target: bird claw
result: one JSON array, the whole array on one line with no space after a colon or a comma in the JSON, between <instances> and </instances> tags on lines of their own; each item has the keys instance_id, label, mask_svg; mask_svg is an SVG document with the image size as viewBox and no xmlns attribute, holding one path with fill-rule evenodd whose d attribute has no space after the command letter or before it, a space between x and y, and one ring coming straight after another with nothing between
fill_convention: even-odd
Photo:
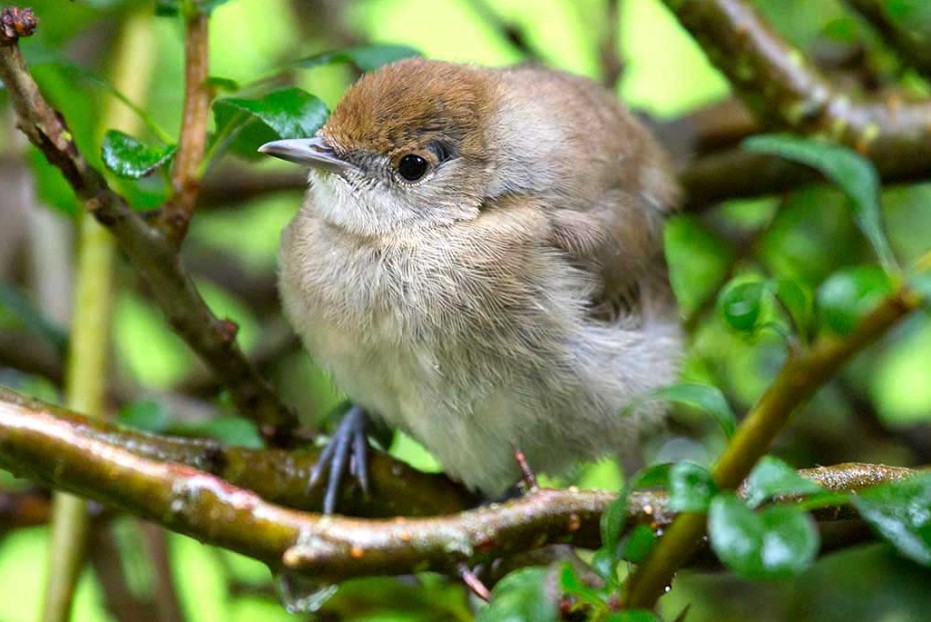
<instances>
[{"instance_id":1,"label":"bird claw","mask_svg":"<svg viewBox=\"0 0 931 622\"><path fill-rule=\"evenodd\" d=\"M357 480L364 494L368 495L369 487L368 441L365 434L368 424L367 417L360 406L354 405L346 413L312 469L310 477L309 488L313 488L327 471L328 475L323 504L323 513L328 514L334 513L343 479L347 473Z\"/></svg>"}]
</instances>

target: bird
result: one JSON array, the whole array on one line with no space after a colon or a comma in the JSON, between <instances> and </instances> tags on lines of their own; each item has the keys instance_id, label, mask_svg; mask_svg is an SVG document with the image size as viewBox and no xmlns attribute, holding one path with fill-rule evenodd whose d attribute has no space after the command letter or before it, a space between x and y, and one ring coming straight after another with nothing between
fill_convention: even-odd
<instances>
[{"instance_id":1,"label":"bird","mask_svg":"<svg viewBox=\"0 0 931 622\"><path fill-rule=\"evenodd\" d=\"M325 448L312 480L329 471L324 511L334 512L339 482L349 467L367 488L365 423L374 418L413 436L437 458L447 475L489 498L499 498L520 479L515 447L535 471L557 474L628 446L663 417L662 407L643 398L676 380L682 352L680 324L663 251L663 223L679 204L680 194L669 156L637 117L612 94L588 78L529 64L498 68L415 58L384 65L351 85L316 135L272 141L259 148L264 153L309 167L308 189L302 206L283 232L279 258L279 290L284 312L307 350L354 404Z\"/></svg>"}]
</instances>

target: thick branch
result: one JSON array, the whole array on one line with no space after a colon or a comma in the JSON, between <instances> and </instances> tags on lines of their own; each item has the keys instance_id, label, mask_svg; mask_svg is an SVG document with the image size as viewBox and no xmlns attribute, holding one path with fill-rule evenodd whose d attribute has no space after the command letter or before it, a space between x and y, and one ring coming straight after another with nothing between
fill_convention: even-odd
<instances>
[{"instance_id":1,"label":"thick branch","mask_svg":"<svg viewBox=\"0 0 931 622\"><path fill-rule=\"evenodd\" d=\"M206 146L211 98L210 88L207 82L209 75L209 15L196 9L186 20L185 59L185 96L179 145L172 172L173 195L165 205L160 215L160 225L172 241L178 244L185 235L194 212L200 182L201 168Z\"/></svg>"},{"instance_id":2,"label":"thick branch","mask_svg":"<svg viewBox=\"0 0 931 622\"><path fill-rule=\"evenodd\" d=\"M236 325L214 316L201 297L189 275L183 269L175 249L161 233L150 227L109 187L101 174L89 165L74 143L63 118L46 103L25 65L15 41L0 45L0 74L18 117L19 126L29 138L61 172L91 214L114 234L121 248L147 283L173 328L195 351L222 381L239 410L265 426L264 433L276 440L285 440L296 421L294 414L280 402L274 391L245 357L235 341ZM13 9L4 9L5 15Z\"/></svg>"},{"instance_id":3,"label":"thick branch","mask_svg":"<svg viewBox=\"0 0 931 622\"><path fill-rule=\"evenodd\" d=\"M301 473L289 473L279 464L287 454L278 450L258 452L222 449L211 443L165 439L129 432L119 432L102 422L90 422L76 414L1 390L0 395L0 464L17 474L88 497L151 520L175 531L304 574L331 581L372 574L401 574L429 570L454 573L460 561L472 564L565 541L588 549L599 545L599 516L615 496L607 492L543 489L511 502L433 518L356 519L299 512L269 503L258 495L191 466L164 461L176 458L218 472L268 494L270 472L259 458L265 456L280 469L280 477L307 481ZM800 472L831 490L852 490L910 475L909 469L851 464ZM630 496L627 525L647 524L660 529L673 520L663 493L637 492ZM410 481L411 490L419 490L428 476L412 471L386 474L376 461L373 498L406 491L396 480ZM450 494L451 484L433 484L437 503L445 503L449 512L466 503ZM231 456L243 451L238 466L217 468L218 456ZM849 512L833 512L821 519L832 520L850 516Z\"/></svg>"},{"instance_id":4,"label":"thick branch","mask_svg":"<svg viewBox=\"0 0 931 622\"><path fill-rule=\"evenodd\" d=\"M725 73L741 98L768 126L810 134L823 134L856 149L873 161L884 178L911 178L931 175L931 101L908 102L897 99L856 98L854 94L839 89L807 62L801 53L781 40L744 0L664 0L682 24L695 37L714 64Z\"/></svg>"},{"instance_id":5,"label":"thick branch","mask_svg":"<svg viewBox=\"0 0 931 622\"><path fill-rule=\"evenodd\" d=\"M321 507L323 482L318 489L308 490L309 475L319 455L319 450L257 450L235 447L225 447L216 441L158 436L121 428L107 422L90 419L61 408L30 399L0 387L0 410L14 408L16 413L47 412L54 416L59 432L78 445L91 442L99 442L128 450L141 457L161 462L175 462L216 475L231 483L254 491L267 500L298 509L317 510ZM339 506L360 516L431 515L456 512L474 506L479 500L444 476L421 473L382 453L373 451L371 463L371 494L367 498L347 486ZM45 456L55 455L50 447ZM5 427L0 424L0 437Z\"/></svg>"}]
</instances>

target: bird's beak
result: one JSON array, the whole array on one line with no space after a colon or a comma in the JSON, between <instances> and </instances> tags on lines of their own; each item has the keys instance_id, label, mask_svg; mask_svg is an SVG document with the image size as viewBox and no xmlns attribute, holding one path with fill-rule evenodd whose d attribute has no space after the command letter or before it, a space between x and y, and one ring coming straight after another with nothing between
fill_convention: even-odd
<instances>
[{"instance_id":1,"label":"bird's beak","mask_svg":"<svg viewBox=\"0 0 931 622\"><path fill-rule=\"evenodd\" d=\"M288 161L308 165L315 168L335 172L352 168L352 164L336 156L334 149L321 137L301 139L288 139L273 141L263 145L257 150L261 153L273 156Z\"/></svg>"}]
</instances>

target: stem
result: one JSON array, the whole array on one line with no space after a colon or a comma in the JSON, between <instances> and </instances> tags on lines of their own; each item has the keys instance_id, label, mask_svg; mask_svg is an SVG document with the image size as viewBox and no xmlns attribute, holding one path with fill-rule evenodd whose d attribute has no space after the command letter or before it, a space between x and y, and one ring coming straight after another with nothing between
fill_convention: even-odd
<instances>
[{"instance_id":1,"label":"stem","mask_svg":"<svg viewBox=\"0 0 931 622\"><path fill-rule=\"evenodd\" d=\"M95 416L101 416L104 409L112 302L113 272L116 250L114 237L94 219L84 215L81 219L75 298L70 339L70 349L66 362L65 399L68 407ZM53 501L48 582L46 588L42 618L43 622L64 622L69 619L75 587L83 566L89 524L86 501L64 493L56 493ZM115 87L136 102L144 98L155 59L150 11L135 11L126 18L116 43L112 76ZM129 109L108 107L102 116L102 130L113 125L132 132L138 121Z\"/></svg>"},{"instance_id":2,"label":"stem","mask_svg":"<svg viewBox=\"0 0 931 622\"><path fill-rule=\"evenodd\" d=\"M185 65L185 96L179 146L172 171L173 195L162 209L159 225L177 245L185 236L195 209L200 183L202 164L206 147L211 98L211 92L207 82L209 75L209 15L195 8L186 12Z\"/></svg>"},{"instance_id":3,"label":"stem","mask_svg":"<svg viewBox=\"0 0 931 622\"><path fill-rule=\"evenodd\" d=\"M713 469L714 478L721 489L735 489L749 473L758 460L768 451L773 440L786 424L794 411L805 402L853 356L880 337L920 305L922 299L909 289L902 287L867 315L853 332L843 339L831 336L822 337L810 350L789 358L773 382L745 419ZM652 554L634 573L628 582L626 603L633 608L650 608L671 582L675 573L695 553L705 529L706 518L704 514L687 513L677 518ZM916 264L926 270L930 253Z\"/></svg>"}]
</instances>

